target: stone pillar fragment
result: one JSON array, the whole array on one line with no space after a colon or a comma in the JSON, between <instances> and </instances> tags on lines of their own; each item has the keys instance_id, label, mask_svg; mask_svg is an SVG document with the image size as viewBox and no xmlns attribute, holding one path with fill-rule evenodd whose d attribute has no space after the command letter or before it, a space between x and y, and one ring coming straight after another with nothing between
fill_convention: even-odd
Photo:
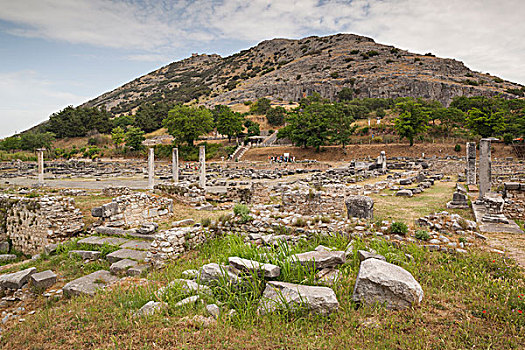
<instances>
[{"instance_id":1,"label":"stone pillar fragment","mask_svg":"<svg viewBox=\"0 0 525 350\"><path fill-rule=\"evenodd\" d=\"M154 147L148 147L148 189L153 189L154 187Z\"/></svg>"},{"instance_id":2,"label":"stone pillar fragment","mask_svg":"<svg viewBox=\"0 0 525 350\"><path fill-rule=\"evenodd\" d=\"M37 153L38 171L38 184L40 185L44 184L44 149L40 148L42 149L37 149Z\"/></svg>"},{"instance_id":3,"label":"stone pillar fragment","mask_svg":"<svg viewBox=\"0 0 525 350\"><path fill-rule=\"evenodd\" d=\"M466 175L467 185L475 185L476 183L476 143L474 142L468 142L466 145L466 162L467 160L466 169Z\"/></svg>"},{"instance_id":4,"label":"stone pillar fragment","mask_svg":"<svg viewBox=\"0 0 525 350\"><path fill-rule=\"evenodd\" d=\"M385 151L381 151L380 158L381 156L381 168L383 172L386 172L387 168L387 164L386 153Z\"/></svg>"},{"instance_id":5,"label":"stone pillar fragment","mask_svg":"<svg viewBox=\"0 0 525 350\"><path fill-rule=\"evenodd\" d=\"M172 151L172 176L174 184L179 182L179 161L178 148L173 148Z\"/></svg>"},{"instance_id":6,"label":"stone pillar fragment","mask_svg":"<svg viewBox=\"0 0 525 350\"><path fill-rule=\"evenodd\" d=\"M200 165L199 174L200 172L199 180L199 184L201 188L206 189L206 179L205 150L205 146L200 146L199 151L199 159Z\"/></svg>"},{"instance_id":7,"label":"stone pillar fragment","mask_svg":"<svg viewBox=\"0 0 525 350\"><path fill-rule=\"evenodd\" d=\"M481 139L480 144L480 152L479 175L479 199L484 199L485 195L491 190L491 143L489 139Z\"/></svg>"}]
</instances>

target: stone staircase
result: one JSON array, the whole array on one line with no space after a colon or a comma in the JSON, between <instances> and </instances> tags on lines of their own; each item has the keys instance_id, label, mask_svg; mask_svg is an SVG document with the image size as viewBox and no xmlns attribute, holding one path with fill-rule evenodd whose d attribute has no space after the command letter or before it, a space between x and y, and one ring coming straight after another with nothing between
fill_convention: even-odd
<instances>
[{"instance_id":1,"label":"stone staircase","mask_svg":"<svg viewBox=\"0 0 525 350\"><path fill-rule=\"evenodd\" d=\"M243 146L245 145L240 145L234 152L231 156L231 159L235 161L235 160L240 161L243 155L249 150L251 146L249 145Z\"/></svg>"}]
</instances>

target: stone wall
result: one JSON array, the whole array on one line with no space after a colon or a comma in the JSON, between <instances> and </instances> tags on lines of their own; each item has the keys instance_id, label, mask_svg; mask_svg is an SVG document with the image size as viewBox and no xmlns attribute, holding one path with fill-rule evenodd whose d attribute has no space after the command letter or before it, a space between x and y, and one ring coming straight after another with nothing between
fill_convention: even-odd
<instances>
[{"instance_id":1,"label":"stone wall","mask_svg":"<svg viewBox=\"0 0 525 350\"><path fill-rule=\"evenodd\" d=\"M74 206L74 201L72 198L47 196L34 198L30 198L4 194L0 196L0 241L10 240L13 248L26 254L34 255L41 252L46 245L63 241L77 234L83 230L84 225L81 211Z\"/></svg>"},{"instance_id":2,"label":"stone wall","mask_svg":"<svg viewBox=\"0 0 525 350\"><path fill-rule=\"evenodd\" d=\"M91 210L94 217L99 217L106 226L112 227L135 226L145 222L166 217L173 213L173 200L167 198L151 195L144 193L133 193L133 194L116 197L111 202Z\"/></svg>"},{"instance_id":3,"label":"stone wall","mask_svg":"<svg viewBox=\"0 0 525 350\"><path fill-rule=\"evenodd\" d=\"M509 182L504 184L504 195L505 201L504 212L505 216L509 217L513 219L525 220L525 183Z\"/></svg>"}]
</instances>

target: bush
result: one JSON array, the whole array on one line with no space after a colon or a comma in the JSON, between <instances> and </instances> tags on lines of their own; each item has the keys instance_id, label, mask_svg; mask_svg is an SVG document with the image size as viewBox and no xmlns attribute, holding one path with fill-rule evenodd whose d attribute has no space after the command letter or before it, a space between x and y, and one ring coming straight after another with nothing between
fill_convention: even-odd
<instances>
[{"instance_id":1,"label":"bush","mask_svg":"<svg viewBox=\"0 0 525 350\"><path fill-rule=\"evenodd\" d=\"M418 230L417 232L416 230L415 236L417 239L426 241L429 240L430 236L428 232L425 230Z\"/></svg>"},{"instance_id":2,"label":"bush","mask_svg":"<svg viewBox=\"0 0 525 350\"><path fill-rule=\"evenodd\" d=\"M458 144L456 144L454 148L455 153L456 152L460 152L461 150L461 146Z\"/></svg>"},{"instance_id":3,"label":"bush","mask_svg":"<svg viewBox=\"0 0 525 350\"><path fill-rule=\"evenodd\" d=\"M252 217L248 214L250 213L250 209L246 205L240 204L236 204L233 209L233 211L235 215L240 217L240 221L241 223L245 223L252 220Z\"/></svg>"},{"instance_id":4,"label":"bush","mask_svg":"<svg viewBox=\"0 0 525 350\"><path fill-rule=\"evenodd\" d=\"M507 145L511 144L513 140L513 138L512 134L506 133L505 135L504 133L503 140L506 145Z\"/></svg>"},{"instance_id":5,"label":"bush","mask_svg":"<svg viewBox=\"0 0 525 350\"><path fill-rule=\"evenodd\" d=\"M408 232L408 228L406 224L402 222L393 222L391 226L390 227L390 233L395 234L399 234L404 235Z\"/></svg>"}]
</instances>

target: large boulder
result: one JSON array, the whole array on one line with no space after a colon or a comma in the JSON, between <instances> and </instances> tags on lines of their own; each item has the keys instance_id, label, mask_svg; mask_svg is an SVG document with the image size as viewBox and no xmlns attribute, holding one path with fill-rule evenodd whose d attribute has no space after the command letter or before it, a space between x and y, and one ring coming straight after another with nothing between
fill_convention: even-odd
<instances>
[{"instance_id":1,"label":"large boulder","mask_svg":"<svg viewBox=\"0 0 525 350\"><path fill-rule=\"evenodd\" d=\"M353 294L354 301L369 304L373 304L378 303L383 304L389 309L404 309L413 306L419 305L423 297L423 291L420 285L409 272L400 267L378 259L371 258L365 260L361 263Z\"/></svg>"},{"instance_id":2,"label":"large boulder","mask_svg":"<svg viewBox=\"0 0 525 350\"><path fill-rule=\"evenodd\" d=\"M343 264L346 262L345 252L341 251L312 251L293 255L289 257L289 260L294 263L299 263L304 266L318 269L318 270Z\"/></svg>"},{"instance_id":3,"label":"large boulder","mask_svg":"<svg viewBox=\"0 0 525 350\"><path fill-rule=\"evenodd\" d=\"M329 314L337 310L339 306L335 293L332 289L328 287L310 286L300 285L284 282L271 281L267 283L257 311L261 314L272 312L277 309L290 309L295 310L302 309L306 309L319 314Z\"/></svg>"},{"instance_id":4,"label":"large boulder","mask_svg":"<svg viewBox=\"0 0 525 350\"><path fill-rule=\"evenodd\" d=\"M230 265L239 270L246 272L255 272L266 278L277 278L280 274L280 267L272 264L267 264L261 263L257 261L245 259L238 257L231 257L228 259Z\"/></svg>"}]
</instances>

